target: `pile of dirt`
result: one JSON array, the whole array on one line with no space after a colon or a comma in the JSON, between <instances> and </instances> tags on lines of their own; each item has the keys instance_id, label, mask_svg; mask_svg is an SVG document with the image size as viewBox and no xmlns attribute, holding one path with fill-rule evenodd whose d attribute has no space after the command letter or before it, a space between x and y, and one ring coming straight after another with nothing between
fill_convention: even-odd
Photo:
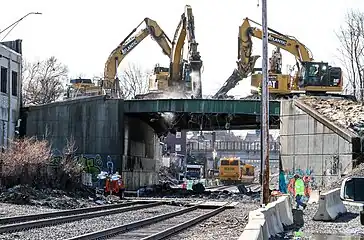
<instances>
[{"instance_id":1,"label":"pile of dirt","mask_svg":"<svg viewBox=\"0 0 364 240\"><path fill-rule=\"evenodd\" d=\"M88 199L89 194L87 191L81 190L74 192L67 192L59 190L49 189L36 189L28 186L20 185L19 185L3 190L0 195L0 202L4 202L8 203L26 205L31 205L44 206L57 209L73 209L82 207L86 207L94 205L92 201Z\"/></svg>"}]
</instances>

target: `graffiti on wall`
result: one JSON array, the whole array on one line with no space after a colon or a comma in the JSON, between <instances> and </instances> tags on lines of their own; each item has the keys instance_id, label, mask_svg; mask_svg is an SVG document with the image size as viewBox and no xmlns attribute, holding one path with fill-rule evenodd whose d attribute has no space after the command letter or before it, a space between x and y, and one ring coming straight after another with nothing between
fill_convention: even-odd
<instances>
[{"instance_id":1,"label":"graffiti on wall","mask_svg":"<svg viewBox=\"0 0 364 240\"><path fill-rule=\"evenodd\" d=\"M115 156L109 156L111 155L103 156L99 155L101 154L82 154L74 156L74 161L76 161L83 167L83 171L92 175L92 182L96 182L98 181L97 177L101 172L102 171L109 171L114 172L115 170ZM59 165L59 164L62 159L62 155L56 151L53 154L51 165L55 166Z\"/></svg>"}]
</instances>

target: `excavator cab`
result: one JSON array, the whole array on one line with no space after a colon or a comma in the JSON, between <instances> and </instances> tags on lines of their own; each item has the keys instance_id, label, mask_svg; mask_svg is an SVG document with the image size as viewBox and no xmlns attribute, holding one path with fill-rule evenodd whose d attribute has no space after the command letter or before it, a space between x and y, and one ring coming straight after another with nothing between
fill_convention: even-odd
<instances>
[{"instance_id":1,"label":"excavator cab","mask_svg":"<svg viewBox=\"0 0 364 240\"><path fill-rule=\"evenodd\" d=\"M302 62L302 66L301 73L299 79L299 88L303 88L307 91L318 92L340 92L342 88L342 71L340 67L333 67L329 66L327 62Z\"/></svg>"}]
</instances>

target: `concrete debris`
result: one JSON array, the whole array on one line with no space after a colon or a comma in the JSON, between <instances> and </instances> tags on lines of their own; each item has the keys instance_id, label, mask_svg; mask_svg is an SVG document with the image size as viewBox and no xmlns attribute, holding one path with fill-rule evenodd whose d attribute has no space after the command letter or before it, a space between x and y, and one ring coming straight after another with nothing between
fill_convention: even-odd
<instances>
[{"instance_id":1,"label":"concrete debris","mask_svg":"<svg viewBox=\"0 0 364 240\"><path fill-rule=\"evenodd\" d=\"M0 202L41 206L59 209L73 209L83 207L95 206L93 202L87 199L85 192L81 192L69 193L59 190L49 189L48 188L40 190L28 186L18 185L11 188L4 190L0 195Z\"/></svg>"},{"instance_id":2,"label":"concrete debris","mask_svg":"<svg viewBox=\"0 0 364 240\"><path fill-rule=\"evenodd\" d=\"M329 186L325 187L324 191L325 190L328 190L336 188L340 188L343 180L348 177L363 177L364 175L364 163L363 163L359 165L354 169L350 172L344 176L343 176L336 181L332 182Z\"/></svg>"},{"instance_id":3,"label":"concrete debris","mask_svg":"<svg viewBox=\"0 0 364 240\"><path fill-rule=\"evenodd\" d=\"M323 99L315 97L305 97L300 99L301 101L317 111L336 124L340 126L348 129L355 133L360 135L360 136L364 134L364 106L357 102L345 99L334 99L336 98L328 99Z\"/></svg>"}]
</instances>

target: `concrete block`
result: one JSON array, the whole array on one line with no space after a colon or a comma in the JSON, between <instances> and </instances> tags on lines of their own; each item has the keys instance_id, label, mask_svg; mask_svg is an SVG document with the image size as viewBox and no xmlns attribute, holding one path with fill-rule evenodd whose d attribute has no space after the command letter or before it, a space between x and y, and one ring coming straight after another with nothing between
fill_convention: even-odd
<instances>
[{"instance_id":1,"label":"concrete block","mask_svg":"<svg viewBox=\"0 0 364 240\"><path fill-rule=\"evenodd\" d=\"M316 205L319 201L319 190L313 190L312 192L311 190L310 197L307 203L309 204L313 204L316 203Z\"/></svg>"},{"instance_id":2,"label":"concrete block","mask_svg":"<svg viewBox=\"0 0 364 240\"><path fill-rule=\"evenodd\" d=\"M279 213L280 219L280 220L283 226L289 226L293 224L293 217L292 210L290 202L290 197L288 196L282 196L278 198L276 202L277 202L277 209Z\"/></svg>"},{"instance_id":3,"label":"concrete block","mask_svg":"<svg viewBox=\"0 0 364 240\"><path fill-rule=\"evenodd\" d=\"M268 238L263 236L263 225L266 225L265 220L255 220L248 222L248 223L245 227L243 232L238 239L241 240L268 240Z\"/></svg>"},{"instance_id":4,"label":"concrete block","mask_svg":"<svg viewBox=\"0 0 364 240\"><path fill-rule=\"evenodd\" d=\"M313 220L320 221L331 221L335 220L338 216L347 212L347 210L345 206L340 198L340 188L337 188L324 193L322 193L319 197L319 205L318 209L313 218Z\"/></svg>"},{"instance_id":5,"label":"concrete block","mask_svg":"<svg viewBox=\"0 0 364 240\"><path fill-rule=\"evenodd\" d=\"M267 221L268 221L265 217L265 216L262 212L263 208L258 208L260 209L254 210L249 212L249 219L248 223L257 220L262 222L265 223L261 225L262 227L263 239L269 239L270 235L268 223Z\"/></svg>"},{"instance_id":6,"label":"concrete block","mask_svg":"<svg viewBox=\"0 0 364 240\"><path fill-rule=\"evenodd\" d=\"M277 201L275 201L268 204L267 205L268 210L270 213L271 218L272 226L274 230L274 236L278 233L282 232L284 231L280 216L279 211L279 207L276 205L278 204Z\"/></svg>"}]
</instances>

